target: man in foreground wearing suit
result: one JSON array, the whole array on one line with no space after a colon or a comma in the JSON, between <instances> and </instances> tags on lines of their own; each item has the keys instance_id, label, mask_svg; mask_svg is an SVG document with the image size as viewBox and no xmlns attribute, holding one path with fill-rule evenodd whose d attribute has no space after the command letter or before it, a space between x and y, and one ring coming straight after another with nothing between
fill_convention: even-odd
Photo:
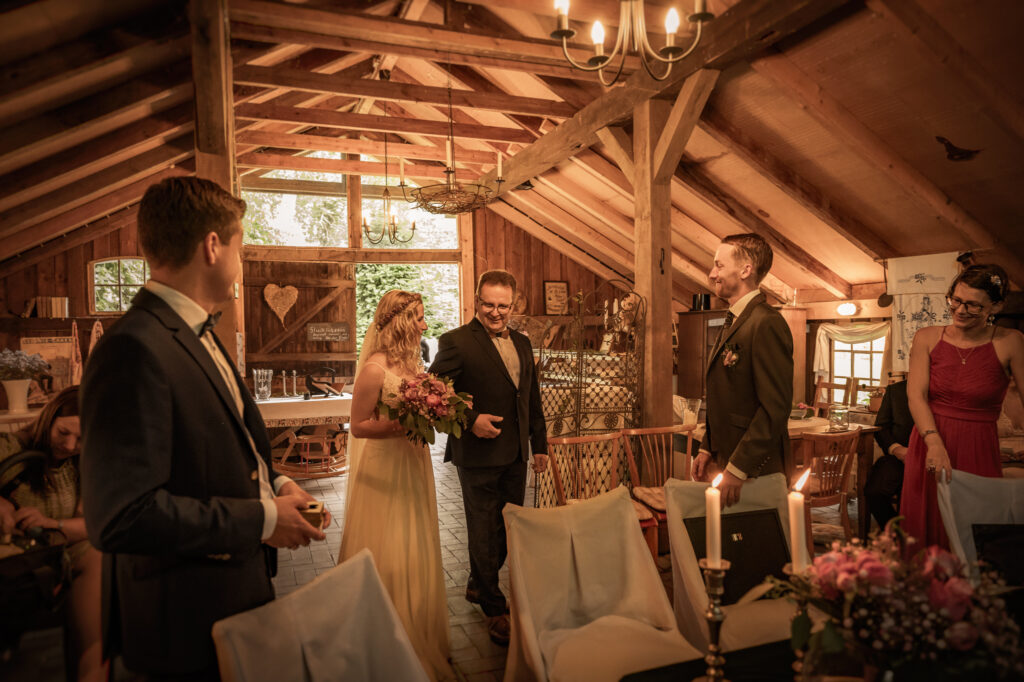
<instances>
[{"instance_id":1,"label":"man in foreground wearing suit","mask_svg":"<svg viewBox=\"0 0 1024 682\"><path fill-rule=\"evenodd\" d=\"M217 660L211 635L213 622L273 600L271 576L276 569L276 548L301 546L325 536L299 515L312 498L292 481L271 470L269 440L260 414L226 352L212 331L214 306L231 301L240 266L241 222L246 205L209 180L176 176L149 187L138 210L138 240L151 269L151 278L134 299L128 312L106 333L88 359L82 389L82 494L90 541L104 553L103 618L105 653L122 655L125 667L151 680L218 680Z\"/></svg>"},{"instance_id":2,"label":"man in foreground wearing suit","mask_svg":"<svg viewBox=\"0 0 1024 682\"><path fill-rule=\"evenodd\" d=\"M907 392L907 382L905 377L886 388L874 425L881 429L873 434L884 455L874 463L866 480L864 491L869 511L881 528L898 514L899 500L904 478L904 458L914 424L909 407Z\"/></svg>"},{"instance_id":3,"label":"man in foreground wearing suit","mask_svg":"<svg viewBox=\"0 0 1024 682\"><path fill-rule=\"evenodd\" d=\"M706 384L706 429L694 467L694 480L709 480L722 470L721 497L724 507L739 502L743 482L749 478L784 471L784 458L789 455L790 445L787 426L793 391L793 340L788 326L778 311L770 306L757 287L772 267L772 249L762 237L749 233L726 236L717 250L709 277L716 295L728 301L729 308L723 328L709 359Z\"/></svg>"},{"instance_id":4,"label":"man in foreground wearing suit","mask_svg":"<svg viewBox=\"0 0 1024 682\"><path fill-rule=\"evenodd\" d=\"M508 645L510 628L507 602L498 584L498 573L508 554L502 510L506 503L524 504L526 464L532 448L534 470L539 473L547 470L546 431L532 349L527 337L507 327L517 283L509 272L494 270L481 274L476 291L476 316L471 322L440 336L438 351L430 372L452 378L455 390L472 394L473 410L467 410L467 423L472 426L459 438L448 437L445 459L456 465L463 493L471 570L465 598L480 605L488 619L489 637L498 644Z\"/></svg>"}]
</instances>

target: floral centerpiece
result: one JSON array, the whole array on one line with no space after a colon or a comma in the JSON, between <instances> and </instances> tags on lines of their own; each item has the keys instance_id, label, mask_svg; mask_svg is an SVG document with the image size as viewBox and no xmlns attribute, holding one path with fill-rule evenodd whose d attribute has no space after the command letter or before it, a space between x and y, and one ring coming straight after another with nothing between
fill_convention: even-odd
<instances>
[{"instance_id":1,"label":"floral centerpiece","mask_svg":"<svg viewBox=\"0 0 1024 682\"><path fill-rule=\"evenodd\" d=\"M464 392L455 392L451 380L422 371L412 380L402 379L398 394L390 393L382 398L378 406L381 415L389 419L397 419L406 430L407 438L414 443L433 444L435 440L434 433L436 431L460 437L466 425L466 410L472 407L472 396Z\"/></svg>"},{"instance_id":2,"label":"floral centerpiece","mask_svg":"<svg viewBox=\"0 0 1024 682\"><path fill-rule=\"evenodd\" d=\"M1024 674L1019 627L1006 612L1004 601L997 596L1004 586L993 573L983 573L977 588L969 582L957 557L933 545L907 561L902 559L903 545L913 540L902 535L893 523L872 538L866 547L857 540L846 544L834 543L830 552L817 557L804 573L791 575L789 582L776 582L800 602L813 605L829 616L823 629L812 634L812 621L804 609L792 623L792 646L798 650L807 649L807 663L852 648L856 657L880 670L891 670L896 681L911 680L976 679L981 680L1020 679Z\"/></svg>"},{"instance_id":3,"label":"floral centerpiece","mask_svg":"<svg viewBox=\"0 0 1024 682\"><path fill-rule=\"evenodd\" d=\"M38 354L29 355L20 350L14 351L5 348L0 354L0 380L6 381L12 380L34 379L49 368L49 364Z\"/></svg>"}]
</instances>

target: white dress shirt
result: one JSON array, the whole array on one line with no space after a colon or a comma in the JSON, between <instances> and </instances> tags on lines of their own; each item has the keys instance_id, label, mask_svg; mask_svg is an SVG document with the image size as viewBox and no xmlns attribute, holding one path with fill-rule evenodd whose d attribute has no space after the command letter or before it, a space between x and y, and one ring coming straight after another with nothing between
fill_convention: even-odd
<instances>
[{"instance_id":1,"label":"white dress shirt","mask_svg":"<svg viewBox=\"0 0 1024 682\"><path fill-rule=\"evenodd\" d=\"M161 298L198 335L208 316L208 312L187 296L167 285L150 279L144 286L151 293ZM246 428L246 433L257 467L261 503L264 509L264 521L261 540L266 540L271 536L277 523L277 508L273 501L275 494L283 485L291 480L285 476L279 476L275 481L275 487L271 487L266 463L257 451L251 435ZM244 407L239 386L229 361L216 343L211 332L198 338L209 354L232 398L236 410L244 425Z\"/></svg>"}]
</instances>

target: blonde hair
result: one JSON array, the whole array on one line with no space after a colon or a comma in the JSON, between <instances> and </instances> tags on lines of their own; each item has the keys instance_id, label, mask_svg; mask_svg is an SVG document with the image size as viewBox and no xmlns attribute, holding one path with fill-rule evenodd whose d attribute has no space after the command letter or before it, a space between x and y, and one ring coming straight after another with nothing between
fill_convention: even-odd
<instances>
[{"instance_id":1,"label":"blonde hair","mask_svg":"<svg viewBox=\"0 0 1024 682\"><path fill-rule=\"evenodd\" d=\"M381 297L375 313L374 322L378 331L375 347L370 352L384 352L390 365L403 367L412 374L419 369L420 350L417 305L423 303L420 294L401 290L390 290Z\"/></svg>"}]
</instances>

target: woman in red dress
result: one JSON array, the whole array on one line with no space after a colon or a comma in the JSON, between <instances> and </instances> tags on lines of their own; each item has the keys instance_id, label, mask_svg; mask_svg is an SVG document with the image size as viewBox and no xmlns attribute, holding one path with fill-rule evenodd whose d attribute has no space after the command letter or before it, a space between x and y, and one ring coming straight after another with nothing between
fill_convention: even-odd
<instances>
[{"instance_id":1,"label":"woman in red dress","mask_svg":"<svg viewBox=\"0 0 1024 682\"><path fill-rule=\"evenodd\" d=\"M991 477L1002 477L996 424L1011 374L1020 386L1024 380L1024 334L1012 329L992 326L991 321L1002 306L1008 283L1006 272L998 265L973 265L956 276L947 296L953 324L920 329L914 337L910 358L908 401L915 423L905 460L905 476L901 499L902 528L917 541L916 549L936 544L948 549L948 542L937 505L937 480L950 480L953 469Z\"/></svg>"}]
</instances>

